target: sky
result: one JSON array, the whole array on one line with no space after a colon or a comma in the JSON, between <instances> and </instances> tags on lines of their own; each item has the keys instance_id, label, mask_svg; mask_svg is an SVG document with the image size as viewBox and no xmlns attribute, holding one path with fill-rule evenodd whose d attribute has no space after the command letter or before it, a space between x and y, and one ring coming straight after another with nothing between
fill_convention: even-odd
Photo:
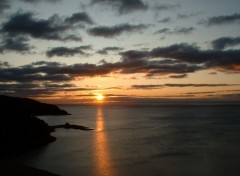
<instances>
[{"instance_id":1,"label":"sky","mask_svg":"<svg viewBox=\"0 0 240 176\"><path fill-rule=\"evenodd\" d=\"M194 100L237 101L240 97L240 0L234 0L107 0L0 0L0 94L12 96L28 97L45 102L64 104L87 103L109 103L164 102L174 100ZM96 100L98 95L104 95L104 100Z\"/></svg>"}]
</instances>

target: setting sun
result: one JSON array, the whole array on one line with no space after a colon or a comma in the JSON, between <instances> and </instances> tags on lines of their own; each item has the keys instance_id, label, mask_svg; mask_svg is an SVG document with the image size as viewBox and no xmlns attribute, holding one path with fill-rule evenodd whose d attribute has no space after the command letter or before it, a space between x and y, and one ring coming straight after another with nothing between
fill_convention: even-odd
<instances>
[{"instance_id":1,"label":"setting sun","mask_svg":"<svg viewBox=\"0 0 240 176\"><path fill-rule=\"evenodd\" d=\"M97 95L97 97L96 97L98 101L102 101L104 98L104 96L102 95Z\"/></svg>"}]
</instances>

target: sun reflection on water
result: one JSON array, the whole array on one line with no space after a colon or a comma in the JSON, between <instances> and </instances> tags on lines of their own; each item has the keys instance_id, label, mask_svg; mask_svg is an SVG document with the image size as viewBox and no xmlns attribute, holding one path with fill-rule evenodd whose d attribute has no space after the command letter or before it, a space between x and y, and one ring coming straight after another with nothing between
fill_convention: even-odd
<instances>
[{"instance_id":1,"label":"sun reflection on water","mask_svg":"<svg viewBox=\"0 0 240 176\"><path fill-rule=\"evenodd\" d=\"M97 176L116 176L116 175L112 166L113 164L111 160L111 154L109 149L108 146L107 136L104 130L104 118L103 111L102 107L98 107L97 111L96 120L96 128L95 145L94 143L95 151L96 169L95 174Z\"/></svg>"}]
</instances>

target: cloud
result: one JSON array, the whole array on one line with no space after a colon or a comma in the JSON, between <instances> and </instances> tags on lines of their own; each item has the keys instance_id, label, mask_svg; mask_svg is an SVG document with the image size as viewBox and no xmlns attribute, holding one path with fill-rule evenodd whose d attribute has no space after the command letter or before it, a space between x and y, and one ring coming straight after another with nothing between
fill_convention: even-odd
<instances>
[{"instance_id":1,"label":"cloud","mask_svg":"<svg viewBox=\"0 0 240 176\"><path fill-rule=\"evenodd\" d=\"M170 17L167 17L163 18L157 21L160 23L167 23L171 21L171 18Z\"/></svg>"},{"instance_id":2,"label":"cloud","mask_svg":"<svg viewBox=\"0 0 240 176\"><path fill-rule=\"evenodd\" d=\"M87 53L84 53L86 52L82 50L91 49L91 46L87 45L88 46L83 46L71 48L63 47L56 47L51 49L46 52L46 55L49 57L57 56L62 57L66 57L73 56L78 54L79 55L87 55Z\"/></svg>"},{"instance_id":3,"label":"cloud","mask_svg":"<svg viewBox=\"0 0 240 176\"><path fill-rule=\"evenodd\" d=\"M161 85L133 85L132 84L131 89L142 89L147 90L158 89L162 87Z\"/></svg>"},{"instance_id":4,"label":"cloud","mask_svg":"<svg viewBox=\"0 0 240 176\"><path fill-rule=\"evenodd\" d=\"M92 0L91 4L98 4L106 6L108 6L112 7L112 8L117 10L120 15L127 14L132 12L142 10L140 11L147 10L148 6L141 0L109 0Z\"/></svg>"},{"instance_id":5,"label":"cloud","mask_svg":"<svg viewBox=\"0 0 240 176\"><path fill-rule=\"evenodd\" d=\"M240 67L239 50L229 50L225 51L217 50L201 50L197 47L186 44L177 44L164 47L155 48L150 51L143 51L131 50L119 53L122 57L120 61L111 63L104 61L97 64L80 63L76 64L68 65L56 62L47 62L41 61L17 67L7 67L8 63L1 63L0 76L0 82L44 82L48 81L53 82L63 82L72 81L81 78L98 76L110 74L131 74L140 73L144 74L148 77L167 75L173 75L180 78L185 76L185 74L192 73L200 70L211 69L222 69L219 71L231 71L240 72ZM79 50L75 51L77 49L71 48L65 53L60 53L63 55L71 55L72 53L79 52Z\"/></svg>"},{"instance_id":6,"label":"cloud","mask_svg":"<svg viewBox=\"0 0 240 176\"><path fill-rule=\"evenodd\" d=\"M0 3L0 13L1 15L4 11L5 10L10 8L11 7L9 1L10 0L1 0Z\"/></svg>"},{"instance_id":7,"label":"cloud","mask_svg":"<svg viewBox=\"0 0 240 176\"><path fill-rule=\"evenodd\" d=\"M174 34L179 35L183 34L186 35L192 33L195 29L192 27L184 27L180 28L177 28L173 30L171 30L168 28L164 28L159 30L153 33L155 34L153 35L158 34L166 34L170 35Z\"/></svg>"},{"instance_id":8,"label":"cloud","mask_svg":"<svg viewBox=\"0 0 240 176\"><path fill-rule=\"evenodd\" d=\"M10 16L10 17L7 22L3 23L1 28L1 32L8 35L15 36L30 36L34 38L50 40L55 40L66 41L70 40L75 41L81 41L81 37L80 37L69 32L70 31L74 30L76 26L80 23L88 24L91 22L86 19L82 17L81 21L78 15L82 13L74 14L70 17L64 19L55 14L46 20L44 19L36 19L34 14L30 12L18 12ZM88 17L86 13L82 16Z\"/></svg>"},{"instance_id":9,"label":"cloud","mask_svg":"<svg viewBox=\"0 0 240 176\"><path fill-rule=\"evenodd\" d=\"M124 33L128 33L139 32L148 27L147 25L139 24L139 25L121 24L120 25L116 25L111 27L103 26L102 26L91 28L88 31L89 34L93 36L96 36L108 38L112 38L120 35Z\"/></svg>"},{"instance_id":10,"label":"cloud","mask_svg":"<svg viewBox=\"0 0 240 176\"><path fill-rule=\"evenodd\" d=\"M11 67L11 66L8 62L4 62L0 61L0 68L2 68Z\"/></svg>"},{"instance_id":11,"label":"cloud","mask_svg":"<svg viewBox=\"0 0 240 176\"><path fill-rule=\"evenodd\" d=\"M181 74L177 75L170 75L169 78L177 78L175 79L185 78L189 75L186 74Z\"/></svg>"},{"instance_id":12,"label":"cloud","mask_svg":"<svg viewBox=\"0 0 240 176\"><path fill-rule=\"evenodd\" d=\"M94 24L93 20L91 18L86 12L81 12L83 13L79 12L81 13L76 13L72 14L72 16L65 19L65 22L71 24L82 23L86 23L91 25Z\"/></svg>"},{"instance_id":13,"label":"cloud","mask_svg":"<svg viewBox=\"0 0 240 176\"><path fill-rule=\"evenodd\" d=\"M122 55L123 60L127 62L130 61L137 60L145 58L149 55L149 52L147 51L129 50L128 51L122 52L120 52L121 57Z\"/></svg>"},{"instance_id":14,"label":"cloud","mask_svg":"<svg viewBox=\"0 0 240 176\"><path fill-rule=\"evenodd\" d=\"M226 48L235 46L240 44L240 37L235 37L237 38L231 37L222 37L220 38L219 38L211 42L213 49L217 49L221 50Z\"/></svg>"},{"instance_id":15,"label":"cloud","mask_svg":"<svg viewBox=\"0 0 240 176\"><path fill-rule=\"evenodd\" d=\"M235 14L223 16L216 16L208 18L207 20L203 20L198 23L206 25L208 26L221 25L227 24L238 23L240 22L240 15L239 13L235 13Z\"/></svg>"},{"instance_id":16,"label":"cloud","mask_svg":"<svg viewBox=\"0 0 240 176\"><path fill-rule=\"evenodd\" d=\"M154 9L158 11L173 10L177 8L178 8L182 7L178 4L159 4L159 3L155 5L154 8Z\"/></svg>"},{"instance_id":17,"label":"cloud","mask_svg":"<svg viewBox=\"0 0 240 176\"><path fill-rule=\"evenodd\" d=\"M193 13L179 13L177 16L178 19L186 19L190 18L195 17L202 13L203 12L195 12Z\"/></svg>"},{"instance_id":18,"label":"cloud","mask_svg":"<svg viewBox=\"0 0 240 176\"><path fill-rule=\"evenodd\" d=\"M98 51L99 54L103 54L104 55L108 54L109 51L119 51L124 49L120 47L106 47L104 48L103 49Z\"/></svg>"},{"instance_id":19,"label":"cloud","mask_svg":"<svg viewBox=\"0 0 240 176\"><path fill-rule=\"evenodd\" d=\"M141 89L148 90L157 89L169 87L176 87L180 88L185 87L220 87L225 86L223 87L230 86L234 86L237 84L176 84L172 83L174 84L168 83L170 84L164 84L160 85L162 84L154 85L150 84L140 85L133 85L132 84L131 89Z\"/></svg>"},{"instance_id":20,"label":"cloud","mask_svg":"<svg viewBox=\"0 0 240 176\"><path fill-rule=\"evenodd\" d=\"M184 73L188 73L203 69L215 69L220 71L233 72L240 72L240 60L239 56L240 54L240 50L202 50L198 47L194 45L190 45L185 43L179 43L181 44L176 44L165 47L154 48L150 51L143 51L133 50L127 51L120 53L125 61L129 62L135 60L135 62L148 62L147 64L155 64L157 68L153 70L148 74L152 73L156 73L158 71L157 66L161 69L160 65L164 64L165 65L164 69L168 67L169 72L172 69L176 71L179 70L179 72L175 72L180 74L180 72ZM157 61L148 61L153 59L160 59ZM167 60L162 60L167 58Z\"/></svg>"},{"instance_id":21,"label":"cloud","mask_svg":"<svg viewBox=\"0 0 240 176\"><path fill-rule=\"evenodd\" d=\"M2 42L1 41L0 49L0 53L4 53L6 51L13 51L23 53L29 52L33 47L28 44L27 42L29 41L28 38L24 37L19 36L21 37L17 37L13 38L9 37L4 38Z\"/></svg>"},{"instance_id":22,"label":"cloud","mask_svg":"<svg viewBox=\"0 0 240 176\"><path fill-rule=\"evenodd\" d=\"M164 84L165 87L222 87L231 86L235 86L239 84Z\"/></svg>"},{"instance_id":23,"label":"cloud","mask_svg":"<svg viewBox=\"0 0 240 176\"><path fill-rule=\"evenodd\" d=\"M189 73L194 72L202 68L194 64L178 63L180 62L168 59L166 59L152 60L150 56L150 52L144 51L137 51L132 50L128 51L119 53L122 55L122 61L114 64L117 65L121 66L121 73L127 74L134 73L145 73L147 77L151 77L159 75L178 74Z\"/></svg>"},{"instance_id":24,"label":"cloud","mask_svg":"<svg viewBox=\"0 0 240 176\"><path fill-rule=\"evenodd\" d=\"M204 64L205 69L209 68L208 69L220 68L224 69L222 71L226 70L230 70L239 72L240 70L240 60L239 56L240 54L240 50L228 50L224 51L216 50L200 50L198 47L182 43L183 44L175 44L167 47L163 47L155 48L150 52L150 56L154 58L158 57L167 58L171 58L176 60L179 61L190 63L200 64Z\"/></svg>"},{"instance_id":25,"label":"cloud","mask_svg":"<svg viewBox=\"0 0 240 176\"><path fill-rule=\"evenodd\" d=\"M27 3L36 3L43 2L47 2L54 3L59 2L62 0L19 0L24 2Z\"/></svg>"},{"instance_id":26,"label":"cloud","mask_svg":"<svg viewBox=\"0 0 240 176\"><path fill-rule=\"evenodd\" d=\"M145 59L136 59L122 58L122 60L113 63L109 63L105 61L98 64L78 64L68 65L56 62L47 62L41 61L25 65L18 67L6 67L7 63L1 64L0 75L0 82L33 82L35 81L40 82L44 82L48 81L53 82L64 82L74 80L80 78L97 76L110 74L111 73L123 74L140 73L146 74L148 76L158 75L177 74L189 73L194 72L200 68L195 65L178 63L174 63L163 61L149 61Z\"/></svg>"},{"instance_id":27,"label":"cloud","mask_svg":"<svg viewBox=\"0 0 240 176\"><path fill-rule=\"evenodd\" d=\"M74 84L64 83L55 83L47 82L39 83L25 82L23 83L0 83L0 93L5 95L29 97L48 96L61 92L66 92L87 91L96 90L94 89L78 87L77 88Z\"/></svg>"}]
</instances>

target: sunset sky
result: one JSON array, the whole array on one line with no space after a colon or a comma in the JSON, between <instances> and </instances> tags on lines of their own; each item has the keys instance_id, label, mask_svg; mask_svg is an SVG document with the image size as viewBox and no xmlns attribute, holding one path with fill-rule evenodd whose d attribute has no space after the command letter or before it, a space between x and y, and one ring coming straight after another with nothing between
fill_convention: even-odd
<instances>
[{"instance_id":1,"label":"sunset sky","mask_svg":"<svg viewBox=\"0 0 240 176\"><path fill-rule=\"evenodd\" d=\"M0 0L0 94L14 96L28 97L46 102L59 103L89 103L97 101L114 102L133 102L140 101L153 102L179 99L183 100L190 99L239 100L240 96L240 0L113 0ZM103 94L104 99L99 101L96 97Z\"/></svg>"}]
</instances>

